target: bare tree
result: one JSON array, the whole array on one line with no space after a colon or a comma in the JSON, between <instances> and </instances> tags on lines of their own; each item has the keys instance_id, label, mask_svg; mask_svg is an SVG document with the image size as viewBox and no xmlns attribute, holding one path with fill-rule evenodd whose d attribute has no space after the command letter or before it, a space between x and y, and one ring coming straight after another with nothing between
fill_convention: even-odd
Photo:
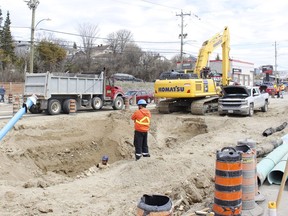
<instances>
[{"instance_id":1,"label":"bare tree","mask_svg":"<svg viewBox=\"0 0 288 216\"><path fill-rule=\"evenodd\" d=\"M123 53L124 50L127 44L128 43L129 43L133 40L133 36L131 32L123 29L116 32L110 33L107 37L106 43L110 46L110 48L114 54L119 53Z\"/></svg>"},{"instance_id":2,"label":"bare tree","mask_svg":"<svg viewBox=\"0 0 288 216\"><path fill-rule=\"evenodd\" d=\"M80 36L81 36L84 49L85 56L86 58L86 62L85 62L87 67L86 70L86 72L90 72L92 63L92 49L94 45L95 47L95 43L97 39L97 37L99 33L98 25L96 25L88 23L82 23L84 24L79 24L78 29Z\"/></svg>"}]
</instances>

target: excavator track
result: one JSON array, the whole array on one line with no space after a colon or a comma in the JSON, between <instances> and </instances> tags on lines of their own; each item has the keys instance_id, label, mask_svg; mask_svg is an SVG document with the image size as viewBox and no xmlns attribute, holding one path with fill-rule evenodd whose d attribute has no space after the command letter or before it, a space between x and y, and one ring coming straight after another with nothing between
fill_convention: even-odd
<instances>
[{"instance_id":1,"label":"excavator track","mask_svg":"<svg viewBox=\"0 0 288 216\"><path fill-rule=\"evenodd\" d=\"M158 108L158 112L164 114L168 114L173 112L184 111L188 111L195 115L205 115L206 113L213 112L218 110L218 96L214 96L212 97L200 98L191 100L183 99L170 99L162 101L160 101L157 107Z\"/></svg>"},{"instance_id":2,"label":"excavator track","mask_svg":"<svg viewBox=\"0 0 288 216\"><path fill-rule=\"evenodd\" d=\"M164 101L160 101L158 105L158 109L159 113L167 114L171 113L171 111L169 107L169 106L172 102L173 101L166 100Z\"/></svg>"},{"instance_id":3,"label":"excavator track","mask_svg":"<svg viewBox=\"0 0 288 216\"><path fill-rule=\"evenodd\" d=\"M205 115L205 113L217 111L218 109L218 98L220 97L214 96L216 97L212 97L196 100L194 100L191 104L191 108L190 110L192 114L197 115Z\"/></svg>"}]
</instances>

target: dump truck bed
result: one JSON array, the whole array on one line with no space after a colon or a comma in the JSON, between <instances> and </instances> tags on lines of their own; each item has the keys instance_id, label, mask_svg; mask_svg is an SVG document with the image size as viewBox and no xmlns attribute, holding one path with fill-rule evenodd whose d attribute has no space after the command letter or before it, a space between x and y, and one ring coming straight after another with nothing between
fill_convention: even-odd
<instances>
[{"instance_id":1,"label":"dump truck bed","mask_svg":"<svg viewBox=\"0 0 288 216\"><path fill-rule=\"evenodd\" d=\"M41 98L48 99L53 95L76 95L99 94L99 95L104 93L104 77L103 73L98 75L90 74L92 75L80 74L74 74L76 75L60 73L55 74L47 72L47 73L26 74L25 78L25 82L24 95L28 96L34 94Z\"/></svg>"}]
</instances>

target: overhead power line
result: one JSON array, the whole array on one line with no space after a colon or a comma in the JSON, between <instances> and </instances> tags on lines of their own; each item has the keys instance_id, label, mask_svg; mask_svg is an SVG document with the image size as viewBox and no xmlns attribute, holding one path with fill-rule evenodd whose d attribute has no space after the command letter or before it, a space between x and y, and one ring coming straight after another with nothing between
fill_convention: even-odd
<instances>
[{"instance_id":1,"label":"overhead power line","mask_svg":"<svg viewBox=\"0 0 288 216\"><path fill-rule=\"evenodd\" d=\"M62 34L70 35L75 36L81 37L83 36L91 38L106 40L110 39L108 38L101 37L87 36L74 33L65 32L54 30L46 29L42 28L38 29L41 30L51 32ZM161 44L162 42L162 44L173 43L180 43L177 41L140 41L132 40L132 42L143 43L157 43Z\"/></svg>"}]
</instances>

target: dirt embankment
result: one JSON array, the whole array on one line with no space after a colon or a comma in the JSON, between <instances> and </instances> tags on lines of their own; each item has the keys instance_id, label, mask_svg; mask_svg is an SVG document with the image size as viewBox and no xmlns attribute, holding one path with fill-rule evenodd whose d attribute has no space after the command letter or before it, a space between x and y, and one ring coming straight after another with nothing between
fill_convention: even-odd
<instances>
[{"instance_id":1,"label":"dirt embankment","mask_svg":"<svg viewBox=\"0 0 288 216\"><path fill-rule=\"evenodd\" d=\"M259 146L264 145L286 134L287 129L263 138L262 133L266 128L278 126L286 120L287 99L271 99L270 109L267 113L257 112L254 117L225 116L221 117L216 114L212 114L205 116L195 116L185 113L175 113L167 115L158 114L156 110L152 108L152 123L149 135L149 144L152 158L143 158L136 162L134 158L133 137L133 122L129 119L133 111L114 111L82 112L75 115L41 116L21 119L2 141L0 149L1 166L0 195L2 201L0 215L40 215L44 213L52 215L135 215L137 203L143 194L166 194L171 197L175 206L175 215L184 215L187 211L200 208L208 205L212 202L214 187L214 168L216 151L227 146L235 146L238 140L247 138L255 140ZM95 166L104 154L109 155L111 167L107 170L97 170ZM6 121L1 121L0 126L4 125Z\"/></svg>"}]
</instances>

